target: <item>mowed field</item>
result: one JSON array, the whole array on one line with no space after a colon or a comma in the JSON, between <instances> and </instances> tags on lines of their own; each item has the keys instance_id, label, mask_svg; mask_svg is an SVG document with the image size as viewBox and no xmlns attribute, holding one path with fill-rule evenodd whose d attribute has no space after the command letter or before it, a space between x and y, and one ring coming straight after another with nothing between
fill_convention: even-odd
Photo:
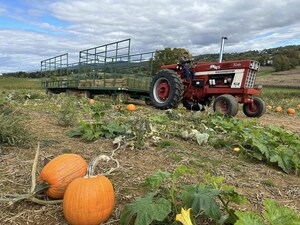
<instances>
[{"instance_id":1,"label":"mowed field","mask_svg":"<svg viewBox=\"0 0 300 225\"><path fill-rule=\"evenodd\" d=\"M262 217L265 209L263 201L269 199L275 200L279 205L288 207L300 216L300 173L294 164L281 166L277 161L271 162L264 153L260 159L253 157L253 150L260 154L256 139L271 152L268 144L283 143L282 149L290 145L299 144L300 128L300 109L296 109L300 102L299 75L292 74L292 81L288 88L282 88L283 79L291 74L273 75L271 73L258 78L258 83L268 86L272 79L281 80L280 87L267 87L262 90L261 97L270 107L261 118L249 118L244 115L241 106L238 115L233 118L226 118L214 113L210 107L205 112L195 112L187 110L180 105L177 109L164 111L156 109L139 100L131 100L124 102L105 96L96 96L94 105L89 104L88 100L80 96L69 96L61 95L47 96L44 90L39 89L39 80L0 78L0 130L1 145L0 152L0 224L69 224L64 216L62 203L52 204L39 204L24 200L14 202L15 198L30 192L32 175L32 167L37 147L39 142L40 150L36 171L37 180L42 169L51 159L62 154L74 153L80 155L88 162L95 157L104 154L110 157L114 150L114 158L119 162L119 168L107 176L112 182L115 192L115 204L112 214L104 224L120 224L125 205L133 202L152 190L146 183L147 177L159 171L172 173L180 168L188 168L191 172L186 169L175 182L175 204L178 209L172 208L168 218L162 222L155 222L151 224L181 224L175 222L175 216L184 205L180 198L184 186L205 183L209 176L222 178L224 184L234 188L236 192L245 197L248 201L242 204L229 204L233 210L253 212ZM92 125L100 120L93 116L101 111L101 123L108 126L102 126L100 130L105 135L98 135L96 139L91 136ZM116 164L109 162L101 161L94 171L100 175ZM217 224L212 219L199 215L192 221L196 224ZM169 180L156 194L156 197L165 197L165 190L173 190ZM207 140L200 142L194 130L210 135ZM90 129L83 135L72 137L71 133L79 128L83 134L85 129ZM137 107L137 111L129 111L125 109L130 102ZM296 111L296 115L287 115L286 110L293 107ZM220 205L221 213L225 215L226 211L218 198L215 202ZM45 201L52 201L43 194L36 196ZM115 138L122 136L119 146L114 142ZM274 112L277 105L283 108L282 112ZM10 141L4 140L5 135L10 136ZM16 119L9 122L10 116ZM245 136L249 133L249 139Z\"/></svg>"},{"instance_id":2,"label":"mowed field","mask_svg":"<svg viewBox=\"0 0 300 225\"><path fill-rule=\"evenodd\" d=\"M261 76L257 77L256 83L260 83L264 85L262 86L269 87L273 87L292 88L300 88L300 68L294 69L289 71L277 72L272 72L271 68L267 67L262 67Z\"/></svg>"}]
</instances>

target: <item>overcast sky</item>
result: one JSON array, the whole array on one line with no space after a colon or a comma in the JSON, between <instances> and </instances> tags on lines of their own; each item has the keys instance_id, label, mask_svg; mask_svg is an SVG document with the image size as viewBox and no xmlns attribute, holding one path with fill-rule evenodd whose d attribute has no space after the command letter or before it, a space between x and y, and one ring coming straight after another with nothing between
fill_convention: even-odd
<instances>
[{"instance_id":1,"label":"overcast sky","mask_svg":"<svg viewBox=\"0 0 300 225\"><path fill-rule=\"evenodd\" d=\"M80 1L74 0L0 0L0 73L7 72L40 70L40 61L61 54L68 52L72 62L78 61L78 51L124 39L131 38L131 53L137 53L147 51L153 51L167 47L176 48L186 48L194 55L209 53L218 53L222 36L228 36L225 46L225 53L252 50L261 50L274 47L300 44L300 0L196 0L192 1L176 0L84 0Z\"/></svg>"}]
</instances>

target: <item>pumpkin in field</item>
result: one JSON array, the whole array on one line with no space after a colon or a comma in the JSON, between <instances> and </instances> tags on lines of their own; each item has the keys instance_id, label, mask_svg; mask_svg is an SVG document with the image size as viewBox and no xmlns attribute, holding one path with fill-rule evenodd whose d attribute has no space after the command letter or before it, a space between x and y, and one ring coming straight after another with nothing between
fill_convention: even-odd
<instances>
[{"instance_id":1,"label":"pumpkin in field","mask_svg":"<svg viewBox=\"0 0 300 225\"><path fill-rule=\"evenodd\" d=\"M296 113L295 109L291 108L288 108L287 111L288 114L293 115Z\"/></svg>"},{"instance_id":2,"label":"pumpkin in field","mask_svg":"<svg viewBox=\"0 0 300 225\"><path fill-rule=\"evenodd\" d=\"M102 223L108 219L112 213L114 206L114 191L113 186L109 179L103 175L99 175L95 176L89 171L91 167L89 164L87 175L84 177L78 178L71 182L66 191L64 196L63 203L63 212L66 219L70 224L75 225L97 225Z\"/></svg>"},{"instance_id":3,"label":"pumpkin in field","mask_svg":"<svg viewBox=\"0 0 300 225\"><path fill-rule=\"evenodd\" d=\"M88 102L91 106L92 105L95 103L95 100L93 99L89 99Z\"/></svg>"},{"instance_id":4,"label":"pumpkin in field","mask_svg":"<svg viewBox=\"0 0 300 225\"><path fill-rule=\"evenodd\" d=\"M267 105L266 108L267 110L271 110L272 108L272 106L271 105Z\"/></svg>"},{"instance_id":5,"label":"pumpkin in field","mask_svg":"<svg viewBox=\"0 0 300 225\"><path fill-rule=\"evenodd\" d=\"M118 111L122 108L121 107L120 105L114 105L114 111Z\"/></svg>"},{"instance_id":6,"label":"pumpkin in field","mask_svg":"<svg viewBox=\"0 0 300 225\"><path fill-rule=\"evenodd\" d=\"M298 103L297 108L300 109L300 104L299 105Z\"/></svg>"},{"instance_id":7,"label":"pumpkin in field","mask_svg":"<svg viewBox=\"0 0 300 225\"><path fill-rule=\"evenodd\" d=\"M79 155L75 154L63 154L58 156L47 163L40 173L39 182L41 183L36 187L42 189L42 187L47 187L44 192L48 196L54 199L62 199L64 195L66 189L69 184L76 178L84 176L86 174L86 170L88 165L86 161Z\"/></svg>"},{"instance_id":8,"label":"pumpkin in field","mask_svg":"<svg viewBox=\"0 0 300 225\"><path fill-rule=\"evenodd\" d=\"M133 104L128 104L127 107L128 110L131 111L135 111L136 110L136 106Z\"/></svg>"},{"instance_id":9,"label":"pumpkin in field","mask_svg":"<svg viewBox=\"0 0 300 225\"><path fill-rule=\"evenodd\" d=\"M282 112L283 110L281 106L277 106L275 109L275 112Z\"/></svg>"}]
</instances>

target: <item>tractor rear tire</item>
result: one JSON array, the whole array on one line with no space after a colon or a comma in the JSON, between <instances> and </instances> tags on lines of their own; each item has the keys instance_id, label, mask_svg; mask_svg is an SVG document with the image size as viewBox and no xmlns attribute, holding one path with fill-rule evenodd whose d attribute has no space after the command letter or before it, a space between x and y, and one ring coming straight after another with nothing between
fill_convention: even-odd
<instances>
[{"instance_id":1,"label":"tractor rear tire","mask_svg":"<svg viewBox=\"0 0 300 225\"><path fill-rule=\"evenodd\" d=\"M167 69L158 72L153 78L150 87L150 97L152 105L157 108L162 109L177 108L182 98L184 89L183 84L178 74L171 70Z\"/></svg>"},{"instance_id":2,"label":"tractor rear tire","mask_svg":"<svg viewBox=\"0 0 300 225\"><path fill-rule=\"evenodd\" d=\"M243 111L246 116L251 117L261 117L265 112L266 108L265 103L261 98L255 97L253 99L253 104L249 103L244 103L243 106Z\"/></svg>"},{"instance_id":3,"label":"tractor rear tire","mask_svg":"<svg viewBox=\"0 0 300 225\"><path fill-rule=\"evenodd\" d=\"M213 106L213 110L216 112L220 112L224 114L225 116L229 117L233 117L237 114L239 106L237 101L233 96L228 94L223 94L225 95L218 96L215 100Z\"/></svg>"}]
</instances>

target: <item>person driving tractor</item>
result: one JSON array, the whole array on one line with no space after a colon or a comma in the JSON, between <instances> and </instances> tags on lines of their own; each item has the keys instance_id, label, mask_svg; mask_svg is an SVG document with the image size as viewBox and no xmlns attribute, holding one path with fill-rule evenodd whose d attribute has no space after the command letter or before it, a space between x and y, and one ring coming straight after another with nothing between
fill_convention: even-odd
<instances>
[{"instance_id":1,"label":"person driving tractor","mask_svg":"<svg viewBox=\"0 0 300 225\"><path fill-rule=\"evenodd\" d=\"M193 81L194 78L194 74L191 70L190 72L190 63L195 59L191 58L190 60L189 55L189 54L186 50L183 54L183 55L180 60L179 64L182 66L183 66L184 73L186 80L190 80L190 74Z\"/></svg>"}]
</instances>

